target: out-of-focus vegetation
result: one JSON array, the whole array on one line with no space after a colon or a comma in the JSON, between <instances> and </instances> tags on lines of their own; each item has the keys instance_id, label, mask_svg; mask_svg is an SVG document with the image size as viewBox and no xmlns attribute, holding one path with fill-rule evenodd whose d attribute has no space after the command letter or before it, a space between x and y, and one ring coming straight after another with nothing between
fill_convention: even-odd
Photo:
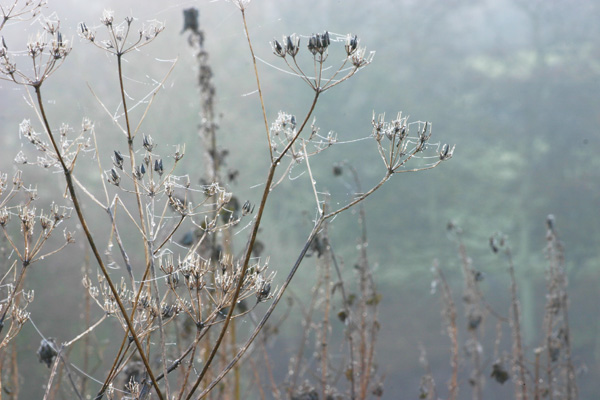
<instances>
[{"instance_id":1,"label":"out-of-focus vegetation","mask_svg":"<svg viewBox=\"0 0 600 400\"><path fill-rule=\"evenodd\" d=\"M325 93L315 118L324 132L334 128L341 143L370 136L372 110L393 116L401 108L414 120L433 121L434 137L458 145L454 159L443 167L423 174L395 176L384 191L375 194L366 206L370 258L381 299L379 310L378 369L384 376L384 398L417 398L423 370L419 364L419 343L426 348L432 373L441 388L450 377L449 345L439 318L439 298L430 294L431 266L435 258L460 302L461 262L446 226L451 219L464 230L463 239L475 266L485 277L481 284L489 302L507 315L510 302L509 282L505 264L490 253L488 238L499 230L510 238L521 300L524 352L529 360L543 335L547 262L544 258L546 214L554 213L565 249L565 268L569 279L571 340L580 398L593 398L600 357L599 303L600 169L597 153L600 148L598 82L600 75L600 3L553 0L421 1L387 0L360 2L254 0L249 8L250 28L263 80L268 116L273 121L279 110L305 110L310 99L303 83L281 70L268 41L295 32L304 36L317 32L354 33L377 54L372 65L354 77L353 83ZM145 123L147 131L162 132L175 143L186 142L188 152L201 147L197 134L199 100L196 87L195 59L191 56L186 35L181 35L181 9L198 6L217 89L216 108L220 115L219 143L230 151L228 162L240 171L232 188L240 198L258 199L267 153L262 145L260 110L253 73L237 10L226 2L199 1L165 5L162 1L133 2L51 3L43 12L59 14L63 35L73 41L73 53L48 83L47 106L55 121L81 122L82 115L92 119L101 138L99 145L111 154L118 132L85 85L72 86L72 81L88 82L100 99L118 90L116 79L99 82L96 77L114 75L115 65L103 53L84 51L76 32L79 21L97 21L104 8L115 9L115 15L133 15L141 21L155 19L166 22L166 30L151 46L130 55L125 79L131 86L131 98L138 98L166 73L175 57L179 60ZM69 288L81 283L81 261L60 254L38 268L28 284L45 303L29 305L39 330L57 337L69 336L66 322L84 309ZM263 217L269 229L260 233L274 265L289 263L288 250L303 244L313 210L301 208L303 198L285 197ZM365 188L376 182L381 161L376 152L365 152L360 145L340 145L312 162L317 180L332 193L332 204L343 203L354 195L352 181L331 175L332 160L344 159L361 168L357 171ZM0 161L1 171L14 171L13 157L20 149L18 126L24 118L35 118L23 90L0 80L3 157ZM339 252L352 259L360 236L354 214L341 215L329 229ZM25 181L35 182L42 197L52 198L64 192L63 184L33 168L24 168ZM19 352L30 355L36 379L45 373L35 359L40 337L31 326L25 326L18 342ZM13 42L30 37L31 23L8 24L1 33ZM283 326L273 346L294 347L298 328L291 323ZM485 399L505 398L512 390L489 381ZM311 263L305 263L298 278L308 291L312 283ZM187 156L180 167L192 171L204 168L199 160ZM306 179L282 182L283 192L302 184L312 196ZM85 256L82 241L78 241L81 260ZM468 398L471 392L462 389L459 398ZM290 230L287 226L304 226L304 231ZM107 340L94 344L102 348L110 345ZM483 361L489 369L495 360L488 358ZM97 179L92 169L88 181Z\"/></svg>"}]
</instances>

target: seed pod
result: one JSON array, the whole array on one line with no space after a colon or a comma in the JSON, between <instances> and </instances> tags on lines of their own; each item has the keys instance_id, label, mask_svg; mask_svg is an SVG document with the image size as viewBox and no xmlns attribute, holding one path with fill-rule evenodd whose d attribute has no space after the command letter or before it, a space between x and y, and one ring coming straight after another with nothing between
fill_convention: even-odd
<instances>
[{"instance_id":1,"label":"seed pod","mask_svg":"<svg viewBox=\"0 0 600 400\"><path fill-rule=\"evenodd\" d=\"M124 159L122 155L119 151L115 150L114 153L114 155L113 162L116 167L122 170L123 170L123 161Z\"/></svg>"}]
</instances>

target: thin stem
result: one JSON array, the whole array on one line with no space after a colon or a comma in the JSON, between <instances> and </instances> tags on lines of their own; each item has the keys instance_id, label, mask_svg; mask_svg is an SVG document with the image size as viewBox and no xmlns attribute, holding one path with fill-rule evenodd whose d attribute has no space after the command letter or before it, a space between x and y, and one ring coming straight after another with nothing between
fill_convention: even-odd
<instances>
[{"instance_id":1,"label":"thin stem","mask_svg":"<svg viewBox=\"0 0 600 400\"><path fill-rule=\"evenodd\" d=\"M222 342L232 317L234 309L241 290L248 267L254 245L258 232L267 200L271 191L271 186L276 169L281 160L297 139L306 125L315 108L320 92L317 91L308 113L304 119L297 133L283 150L277 158L273 160L269 168L261 201L253 227L246 248L243 263L231 304L222 329L207 360L206 360L202 370L186 399L189 400L198 387L201 381L206 374ZM245 24L245 17L242 9L243 18ZM248 36L248 41L251 46L251 42ZM254 73L258 74L256 68Z\"/></svg>"},{"instance_id":2,"label":"thin stem","mask_svg":"<svg viewBox=\"0 0 600 400\"><path fill-rule=\"evenodd\" d=\"M250 347L250 346L264 326L282 297L284 293L298 269L308 250L312 241L320 229L324 221L324 217L321 217L316 223L307 239L303 248L289 274L278 293L274 298L272 303L267 310L265 314L254 330L251 335L240 349L237 354L225 368L199 395L196 399L201 399L207 395L223 378L234 366Z\"/></svg>"},{"instance_id":3,"label":"thin stem","mask_svg":"<svg viewBox=\"0 0 600 400\"><path fill-rule=\"evenodd\" d=\"M269 151L270 155L270 160L273 160L273 154L270 135L270 130L268 125L268 121L265 108L259 76L257 68L256 58L253 49L249 34L245 13L245 9L241 8L242 17L243 21L245 34L246 36L251 54L257 85L263 116L267 138Z\"/></svg>"},{"instance_id":4,"label":"thin stem","mask_svg":"<svg viewBox=\"0 0 600 400\"><path fill-rule=\"evenodd\" d=\"M53 134L46 116L41 95L41 89L39 85L34 86L40 111L45 129L50 139L62 168L70 195L79 220L89 243L93 253L115 299L132 338L135 342L139 353L158 396L162 400L163 398L148 361L145 355L141 344L137 336L132 322L128 315L117 290L112 281L96 245L84 215L75 190L70 169L67 166L61 154Z\"/></svg>"},{"instance_id":5,"label":"thin stem","mask_svg":"<svg viewBox=\"0 0 600 400\"><path fill-rule=\"evenodd\" d=\"M509 273L511 281L511 303L512 313L511 326L513 330L514 346L514 366L518 373L518 379L515 380L516 399L526 400L528 399L526 375L525 374L525 368L521 335L520 316L519 304L517 292L517 285L514 270L514 265L510 248L507 248L505 253L507 258L509 266Z\"/></svg>"}]
</instances>

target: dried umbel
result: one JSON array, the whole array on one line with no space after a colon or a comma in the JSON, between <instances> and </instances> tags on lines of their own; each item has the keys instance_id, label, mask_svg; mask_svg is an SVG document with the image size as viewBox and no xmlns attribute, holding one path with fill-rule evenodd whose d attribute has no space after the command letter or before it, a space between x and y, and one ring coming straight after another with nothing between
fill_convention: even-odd
<instances>
[{"instance_id":1,"label":"dried umbel","mask_svg":"<svg viewBox=\"0 0 600 400\"><path fill-rule=\"evenodd\" d=\"M40 32L34 37L28 41L26 46L28 55L31 61L31 71L27 71L22 69L17 68L16 63L12 62L5 39L3 37L0 46L0 73L3 79L7 79L19 84L35 87L39 87L43 82L46 79L55 72L69 54L71 50L71 46L69 41L65 39L59 29L61 24L57 21L53 21L46 19L43 23L44 32Z\"/></svg>"},{"instance_id":2,"label":"dried umbel","mask_svg":"<svg viewBox=\"0 0 600 400\"><path fill-rule=\"evenodd\" d=\"M387 169L391 173L402 172L405 165L410 159L417 158L418 153L425 153L428 147L432 134L431 127L431 123L418 121L419 122L408 123L408 117L402 115L402 113L398 113L396 118L388 123L385 119L385 114L380 114L376 117L373 111L372 122L372 136L375 140L381 157ZM455 146L443 145L435 162L421 166L417 170L433 168L443 161L446 161L452 158ZM411 134L411 128L417 130L416 134ZM428 159L428 156L419 156L423 159Z\"/></svg>"},{"instance_id":3,"label":"dried umbel","mask_svg":"<svg viewBox=\"0 0 600 400\"><path fill-rule=\"evenodd\" d=\"M282 43L275 39L270 43L274 54L280 58L284 59L290 69L312 87L312 89L318 92L324 91L344 81L352 76L360 69L371 63L374 53L372 52L367 55L365 47L360 49L358 36L348 34L345 38L336 34L333 41L330 32L326 31L321 34L313 34L308 37L307 49L312 56L314 62L321 65L320 68L316 68L315 71L318 75L314 77L307 76L303 71L298 62L300 49L300 35L294 34L287 36L283 36ZM328 57L329 49L333 42L344 42L345 53L346 57L342 64L330 77L326 78L323 75L324 64ZM352 64L353 68L344 69L348 63Z\"/></svg>"},{"instance_id":4,"label":"dried umbel","mask_svg":"<svg viewBox=\"0 0 600 400\"><path fill-rule=\"evenodd\" d=\"M114 18L114 11L105 9L102 16L99 21L106 27L109 39L98 41L97 36L95 31L90 30L85 22L79 23L79 35L84 39L102 49L120 57L125 54L140 48L152 42L164 29L163 24L157 21L151 21L147 26L142 29L138 30L138 34L135 38L130 38L131 28L134 18L130 17L125 17L123 22L116 24Z\"/></svg>"}]
</instances>

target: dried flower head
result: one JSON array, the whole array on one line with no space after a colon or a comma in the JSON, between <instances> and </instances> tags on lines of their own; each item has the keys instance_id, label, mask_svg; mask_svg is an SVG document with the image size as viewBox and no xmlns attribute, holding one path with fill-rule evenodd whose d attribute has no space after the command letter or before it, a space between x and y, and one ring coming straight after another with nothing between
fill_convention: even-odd
<instances>
[{"instance_id":1,"label":"dried flower head","mask_svg":"<svg viewBox=\"0 0 600 400\"><path fill-rule=\"evenodd\" d=\"M275 39L271 42L272 50L273 48L273 53L278 56L283 58L287 55L286 49L284 46Z\"/></svg>"},{"instance_id":2,"label":"dried flower head","mask_svg":"<svg viewBox=\"0 0 600 400\"><path fill-rule=\"evenodd\" d=\"M321 57L327 50L330 44L330 37L328 31L326 31L322 34L314 34L309 38L308 47L309 51L315 56L320 53Z\"/></svg>"},{"instance_id":3,"label":"dried flower head","mask_svg":"<svg viewBox=\"0 0 600 400\"><path fill-rule=\"evenodd\" d=\"M348 56L349 56L353 55L356 51L358 47L359 41L357 36L356 35L352 36L351 34L348 34L346 38L345 49Z\"/></svg>"}]
</instances>

